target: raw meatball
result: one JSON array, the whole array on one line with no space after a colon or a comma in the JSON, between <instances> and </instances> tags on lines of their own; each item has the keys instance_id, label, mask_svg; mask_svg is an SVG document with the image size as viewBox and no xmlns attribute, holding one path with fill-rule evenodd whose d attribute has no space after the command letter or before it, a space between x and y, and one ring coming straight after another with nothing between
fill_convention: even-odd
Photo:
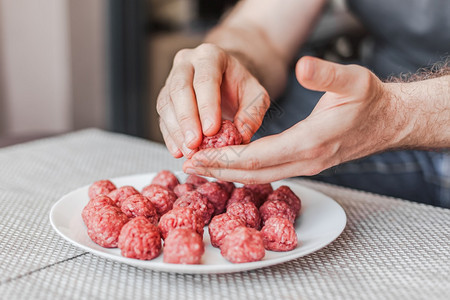
<instances>
[{"instance_id":1,"label":"raw meatball","mask_svg":"<svg viewBox=\"0 0 450 300\"><path fill-rule=\"evenodd\" d=\"M191 191L193 192L188 192L176 200L173 207L188 207L192 208L197 215L202 219L205 225L209 223L214 212L214 207L208 200L205 196L196 191Z\"/></svg>"},{"instance_id":2,"label":"raw meatball","mask_svg":"<svg viewBox=\"0 0 450 300\"><path fill-rule=\"evenodd\" d=\"M245 222L247 227L251 227L260 230L261 219L259 211L257 207L251 202L237 202L230 205L227 209L227 214L236 216L240 218Z\"/></svg>"},{"instance_id":3,"label":"raw meatball","mask_svg":"<svg viewBox=\"0 0 450 300\"><path fill-rule=\"evenodd\" d=\"M286 202L279 200L267 200L260 208L260 215L264 225L265 221L272 217L280 217L285 218L290 221L288 222L294 223L295 221L296 215L294 211Z\"/></svg>"},{"instance_id":4,"label":"raw meatball","mask_svg":"<svg viewBox=\"0 0 450 300\"><path fill-rule=\"evenodd\" d=\"M221 213L224 211L226 204L228 200L228 195L227 193L218 183L214 182L208 182L203 184L197 188L197 191L207 197L208 201L213 205L215 210L214 213L216 215Z\"/></svg>"},{"instance_id":5,"label":"raw meatball","mask_svg":"<svg viewBox=\"0 0 450 300\"><path fill-rule=\"evenodd\" d=\"M221 254L229 261L233 263L243 263L250 262L259 261L263 259L265 255L265 251L262 236L260 232L253 228L245 227L238 227L229 234L224 240L221 249Z\"/></svg>"},{"instance_id":6,"label":"raw meatball","mask_svg":"<svg viewBox=\"0 0 450 300\"><path fill-rule=\"evenodd\" d=\"M173 209L162 216L158 225L163 239L165 239L171 230L178 228L187 228L191 229L195 231L202 236L204 231L203 226L204 226L203 221L194 211L192 208L184 207L179 207Z\"/></svg>"},{"instance_id":7,"label":"raw meatball","mask_svg":"<svg viewBox=\"0 0 450 300\"><path fill-rule=\"evenodd\" d=\"M93 241L102 247L111 248L117 247L119 235L122 228L129 220L127 216L116 206L105 206L92 215L92 218L89 224L87 233L92 240Z\"/></svg>"},{"instance_id":8,"label":"raw meatball","mask_svg":"<svg viewBox=\"0 0 450 300\"><path fill-rule=\"evenodd\" d=\"M196 232L191 229L185 228L174 228L168 235L164 242L163 261L167 263L182 264L200 264L202 256L205 250L202 237Z\"/></svg>"},{"instance_id":9,"label":"raw meatball","mask_svg":"<svg viewBox=\"0 0 450 300\"><path fill-rule=\"evenodd\" d=\"M162 246L160 233L159 232L158 227L153 224L146 218L142 216L139 216L128 222L122 229L120 233L118 245L121 250L121 254L126 257L144 260L150 260L156 258L160 254Z\"/></svg>"},{"instance_id":10,"label":"raw meatball","mask_svg":"<svg viewBox=\"0 0 450 300\"><path fill-rule=\"evenodd\" d=\"M137 216L142 216L148 219L152 224L157 225L159 218L159 216L154 206L150 200L146 197L140 194L136 194L129 197L122 202L121 210L130 218L139 217Z\"/></svg>"},{"instance_id":11,"label":"raw meatball","mask_svg":"<svg viewBox=\"0 0 450 300\"><path fill-rule=\"evenodd\" d=\"M106 206L115 206L115 204L113 200L112 200L108 197L104 195L100 195L90 200L88 203L84 208L82 212L82 218L87 227L92 219L92 215L102 208Z\"/></svg>"},{"instance_id":12,"label":"raw meatball","mask_svg":"<svg viewBox=\"0 0 450 300\"><path fill-rule=\"evenodd\" d=\"M275 251L289 251L295 249L297 245L298 241L294 226L290 221L284 218L278 217L273 217L266 220L264 227L260 230L263 237L263 241L265 249Z\"/></svg>"},{"instance_id":13,"label":"raw meatball","mask_svg":"<svg viewBox=\"0 0 450 300\"><path fill-rule=\"evenodd\" d=\"M185 184L179 184L176 186L175 186L174 190L173 190L175 194L179 197L183 196L185 193L190 192L195 190L195 186L193 184L187 183L183 183Z\"/></svg>"},{"instance_id":14,"label":"raw meatball","mask_svg":"<svg viewBox=\"0 0 450 300\"><path fill-rule=\"evenodd\" d=\"M208 137L204 135L203 140L198 149L217 148L233 145L240 145L242 142L242 137L238 130L232 122L228 120L224 120L219 131L215 135Z\"/></svg>"},{"instance_id":15,"label":"raw meatball","mask_svg":"<svg viewBox=\"0 0 450 300\"><path fill-rule=\"evenodd\" d=\"M228 207L232 204L238 202L251 202L255 204L255 206L259 207L258 203L259 204L254 196L253 192L251 190L244 187L239 187L241 188L235 188L232 193L227 203L227 207Z\"/></svg>"},{"instance_id":16,"label":"raw meatball","mask_svg":"<svg viewBox=\"0 0 450 300\"><path fill-rule=\"evenodd\" d=\"M207 179L197 175L192 174L188 176L185 182L186 183L194 185L195 189L196 188L205 183L209 181Z\"/></svg>"},{"instance_id":17,"label":"raw meatball","mask_svg":"<svg viewBox=\"0 0 450 300\"><path fill-rule=\"evenodd\" d=\"M176 194L170 190L164 187L157 185L151 184L143 188L142 194L148 198L152 203L156 209L158 214L161 216L167 212L172 209L174 203L177 198Z\"/></svg>"},{"instance_id":18,"label":"raw meatball","mask_svg":"<svg viewBox=\"0 0 450 300\"><path fill-rule=\"evenodd\" d=\"M94 182L89 188L88 193L89 198L92 199L96 197L97 196L103 195L107 195L111 192L116 189L116 187L111 181L107 180L102 180Z\"/></svg>"},{"instance_id":19,"label":"raw meatball","mask_svg":"<svg viewBox=\"0 0 450 300\"><path fill-rule=\"evenodd\" d=\"M224 238L236 228L240 226L246 226L245 222L240 218L236 216L225 213L220 215L213 217L208 227L211 241L211 244L215 247L220 247L222 244Z\"/></svg>"},{"instance_id":20,"label":"raw meatball","mask_svg":"<svg viewBox=\"0 0 450 300\"><path fill-rule=\"evenodd\" d=\"M131 186L123 186L109 193L108 196L109 197L115 202L116 206L120 207L123 201L130 196L140 193L133 187Z\"/></svg>"},{"instance_id":21,"label":"raw meatball","mask_svg":"<svg viewBox=\"0 0 450 300\"><path fill-rule=\"evenodd\" d=\"M233 182L223 181L220 180L216 181L228 194L230 197L235 187L235 186Z\"/></svg>"},{"instance_id":22,"label":"raw meatball","mask_svg":"<svg viewBox=\"0 0 450 300\"><path fill-rule=\"evenodd\" d=\"M171 172L167 170L162 170L154 177L151 183L152 184L160 185L161 186L168 188L169 190L173 190L179 183L179 182L176 176Z\"/></svg>"},{"instance_id":23,"label":"raw meatball","mask_svg":"<svg viewBox=\"0 0 450 300\"><path fill-rule=\"evenodd\" d=\"M281 186L268 196L267 200L279 200L284 201L293 209L297 216L299 215L301 207L301 201L299 197L287 186Z\"/></svg>"},{"instance_id":24,"label":"raw meatball","mask_svg":"<svg viewBox=\"0 0 450 300\"><path fill-rule=\"evenodd\" d=\"M250 189L253 193L255 198L257 199L256 202L258 202L259 206L263 204L266 200L269 194L271 194L273 191L272 185L269 183L265 184L248 184L244 185L244 187Z\"/></svg>"}]
</instances>

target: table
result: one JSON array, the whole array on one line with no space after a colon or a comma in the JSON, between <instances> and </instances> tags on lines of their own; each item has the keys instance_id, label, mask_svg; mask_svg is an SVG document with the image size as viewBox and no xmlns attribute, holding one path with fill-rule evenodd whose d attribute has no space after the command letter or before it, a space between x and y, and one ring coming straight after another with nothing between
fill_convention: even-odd
<instances>
[{"instance_id":1,"label":"table","mask_svg":"<svg viewBox=\"0 0 450 300\"><path fill-rule=\"evenodd\" d=\"M185 275L141 269L98 257L74 247L54 232L50 225L48 216L51 207L61 196L74 189L100 179L167 169L180 170L182 161L173 159L164 146L140 139L93 129L77 132L0 149L0 299L219 299L448 299L450 294L450 210L414 203L306 180L300 183L329 195L342 205L348 216L347 227L338 239L318 252L283 264L247 272L216 275Z\"/></svg>"}]
</instances>

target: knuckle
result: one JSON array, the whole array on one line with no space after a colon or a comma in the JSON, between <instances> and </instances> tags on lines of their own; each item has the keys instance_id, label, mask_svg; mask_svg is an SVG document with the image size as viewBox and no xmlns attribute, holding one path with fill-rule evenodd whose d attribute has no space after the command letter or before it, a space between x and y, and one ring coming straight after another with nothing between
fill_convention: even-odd
<instances>
[{"instance_id":1,"label":"knuckle","mask_svg":"<svg viewBox=\"0 0 450 300\"><path fill-rule=\"evenodd\" d=\"M177 117L177 118L179 122L182 127L184 126L189 127L188 124L192 119L191 115L190 115L186 113L180 113Z\"/></svg>"},{"instance_id":2,"label":"knuckle","mask_svg":"<svg viewBox=\"0 0 450 300\"><path fill-rule=\"evenodd\" d=\"M216 45L208 43L204 43L200 45L196 48L196 51L201 55L208 55L218 51L219 47L216 46Z\"/></svg>"},{"instance_id":3,"label":"knuckle","mask_svg":"<svg viewBox=\"0 0 450 300\"><path fill-rule=\"evenodd\" d=\"M193 84L194 84L194 87L198 87L204 84L211 83L215 81L217 79L211 74L203 73L195 76Z\"/></svg>"},{"instance_id":4,"label":"knuckle","mask_svg":"<svg viewBox=\"0 0 450 300\"><path fill-rule=\"evenodd\" d=\"M182 61L185 61L188 55L191 51L190 49L181 49L175 54L174 59L174 63L178 63Z\"/></svg>"},{"instance_id":5,"label":"knuckle","mask_svg":"<svg viewBox=\"0 0 450 300\"><path fill-rule=\"evenodd\" d=\"M189 86L188 82L184 79L186 78L181 78L173 77L171 81L168 88L169 92L169 94L171 97L188 88Z\"/></svg>"},{"instance_id":6,"label":"knuckle","mask_svg":"<svg viewBox=\"0 0 450 300\"><path fill-rule=\"evenodd\" d=\"M158 114L161 116L162 113L168 108L169 102L167 98L165 97L161 97L157 102L156 109Z\"/></svg>"}]
</instances>

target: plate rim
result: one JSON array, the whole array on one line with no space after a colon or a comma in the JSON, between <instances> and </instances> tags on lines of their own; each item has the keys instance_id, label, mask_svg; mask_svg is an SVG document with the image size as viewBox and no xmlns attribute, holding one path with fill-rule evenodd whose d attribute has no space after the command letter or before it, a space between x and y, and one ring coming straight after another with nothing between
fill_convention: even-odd
<instances>
[{"instance_id":1,"label":"plate rim","mask_svg":"<svg viewBox=\"0 0 450 300\"><path fill-rule=\"evenodd\" d=\"M103 252L85 245L74 240L69 237L64 233L60 229L55 223L55 211L73 194L90 186L91 184L85 185L70 191L58 199L52 206L49 213L50 224L55 231L65 240L71 244L88 252L107 259L141 268L148 269L155 271L184 274L217 274L232 273L259 269L280 264L309 255L333 243L342 233L346 227L348 219L345 210L336 200L325 194L312 188L303 185L292 178L281 180L272 183L279 183L294 184L302 188L313 192L319 194L336 205L337 209L341 211L343 218L340 223L340 227L327 243L317 245L308 249L308 250L300 255L296 252L290 254L285 251L286 255L265 260L254 262L234 264L232 263L220 265L220 269L216 270L217 265L208 265L202 264L198 265L180 264L173 264L151 261L153 263L148 266L143 265L146 261L129 258L110 253ZM154 176L159 172L149 172L145 173L135 174L111 178L108 180L115 181L127 180L127 178L149 176ZM171 171L177 176L184 173L180 171Z\"/></svg>"}]
</instances>

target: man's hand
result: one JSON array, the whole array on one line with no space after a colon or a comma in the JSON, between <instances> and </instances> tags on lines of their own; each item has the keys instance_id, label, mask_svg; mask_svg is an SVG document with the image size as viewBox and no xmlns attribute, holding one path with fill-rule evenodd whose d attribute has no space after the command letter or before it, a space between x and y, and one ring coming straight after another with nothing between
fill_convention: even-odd
<instances>
[{"instance_id":1,"label":"man's hand","mask_svg":"<svg viewBox=\"0 0 450 300\"><path fill-rule=\"evenodd\" d=\"M172 155L177 158L182 156L191 157L201 142L203 134L210 136L215 134L219 130L222 117L232 119L243 137L244 143L248 143L261 124L265 112L271 103L266 91L257 80L234 56L230 55L219 47L211 44L203 44L196 48L181 50L175 57L173 67L157 99L157 110L160 117L160 128L167 146Z\"/></svg>"},{"instance_id":2,"label":"man's hand","mask_svg":"<svg viewBox=\"0 0 450 300\"><path fill-rule=\"evenodd\" d=\"M341 65L310 57L303 57L297 64L296 72L298 81L306 88L319 91L326 91L309 117L282 133L260 139L247 145L233 146L217 149L209 149L198 152L182 166L185 172L211 176L224 180L248 183L258 183L269 182L292 176L317 174L323 170L341 163L391 148L400 147L408 134L412 130L401 103L392 91L392 86L381 82L375 75L365 68L355 65Z\"/></svg>"}]
</instances>

